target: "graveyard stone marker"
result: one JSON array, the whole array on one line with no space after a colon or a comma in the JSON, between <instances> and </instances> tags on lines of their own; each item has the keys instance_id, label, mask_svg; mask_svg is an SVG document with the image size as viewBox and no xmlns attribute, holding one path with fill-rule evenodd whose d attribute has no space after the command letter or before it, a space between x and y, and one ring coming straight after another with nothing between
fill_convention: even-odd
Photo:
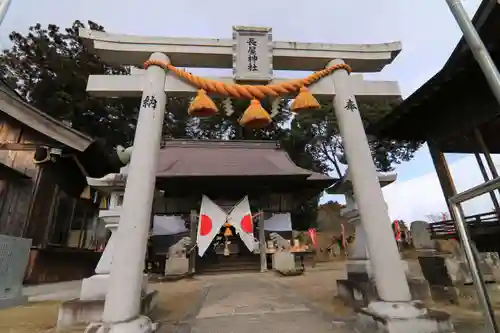
<instances>
[{"instance_id":1,"label":"graveyard stone marker","mask_svg":"<svg viewBox=\"0 0 500 333\"><path fill-rule=\"evenodd\" d=\"M24 303L26 299L22 294L22 284L25 271L28 262L31 243L31 239L28 239L4 235L0 235L0 309L17 305Z\"/></svg>"},{"instance_id":2,"label":"graveyard stone marker","mask_svg":"<svg viewBox=\"0 0 500 333\"><path fill-rule=\"evenodd\" d=\"M415 221L410 225L410 229L412 240L412 244L416 250L428 250L435 249L435 241L431 239L431 235L428 229L428 223L423 221Z\"/></svg>"}]
</instances>

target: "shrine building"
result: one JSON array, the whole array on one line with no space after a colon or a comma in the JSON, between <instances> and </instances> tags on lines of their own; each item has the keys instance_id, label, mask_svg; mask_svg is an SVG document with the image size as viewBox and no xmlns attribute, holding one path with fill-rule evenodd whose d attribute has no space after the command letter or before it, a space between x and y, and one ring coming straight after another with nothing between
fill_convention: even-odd
<instances>
[{"instance_id":1,"label":"shrine building","mask_svg":"<svg viewBox=\"0 0 500 333\"><path fill-rule=\"evenodd\" d=\"M256 242L260 241L259 229L263 224L268 257L273 250L269 240L269 234L274 231L290 242L293 251L301 252L306 251L304 247L293 247L291 215L300 204L317 195L333 184L334 180L328 176L298 167L290 158L284 149L276 141L253 141L167 140L160 151L156 184L157 192L153 207L151 231L154 254L162 270L169 247L183 237L191 235L197 231L191 230L191 223L198 223L203 196L207 197L228 214L243 198L248 198L252 219L253 236ZM233 270L259 270L261 266L259 252L249 248L237 233L234 226L223 226L215 233L210 245L202 256L196 255L196 272L207 272ZM121 198L112 201L122 203L126 175L107 184L100 179L99 183L92 182L95 188ZM222 239L226 239L229 243L225 253Z\"/></svg>"}]
</instances>

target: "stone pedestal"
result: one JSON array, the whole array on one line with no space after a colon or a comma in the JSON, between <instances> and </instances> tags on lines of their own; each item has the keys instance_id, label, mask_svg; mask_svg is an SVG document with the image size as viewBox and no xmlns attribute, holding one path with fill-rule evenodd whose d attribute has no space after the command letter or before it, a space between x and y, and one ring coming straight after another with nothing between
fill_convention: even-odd
<instances>
[{"instance_id":1,"label":"stone pedestal","mask_svg":"<svg viewBox=\"0 0 500 333\"><path fill-rule=\"evenodd\" d=\"M184 256L185 257L175 257L169 258L166 260L166 264L165 275L168 276L175 276L184 275L188 273L189 269L189 260L188 258Z\"/></svg>"},{"instance_id":2,"label":"stone pedestal","mask_svg":"<svg viewBox=\"0 0 500 333\"><path fill-rule=\"evenodd\" d=\"M295 258L293 253L285 251L279 251L272 255L272 266L273 270L275 270L279 272L288 272L293 271L296 269L295 262Z\"/></svg>"},{"instance_id":3,"label":"stone pedestal","mask_svg":"<svg viewBox=\"0 0 500 333\"><path fill-rule=\"evenodd\" d=\"M115 248L116 235L116 231L118 227L119 214L119 210L111 211L102 212L100 218L105 225L105 226L111 233L110 238L103 252L95 270L96 274L83 280L80 295L80 300L104 300L108 285L109 276L114 248Z\"/></svg>"},{"instance_id":4,"label":"stone pedestal","mask_svg":"<svg viewBox=\"0 0 500 333\"><path fill-rule=\"evenodd\" d=\"M368 307L359 310L356 322L356 328L358 332L383 333L405 333L409 332L428 333L453 333L454 329L451 323L449 314L439 311L431 311L426 309L421 303L415 302L383 302L379 301L370 303Z\"/></svg>"},{"instance_id":5,"label":"stone pedestal","mask_svg":"<svg viewBox=\"0 0 500 333\"><path fill-rule=\"evenodd\" d=\"M368 260L349 260L346 265L347 276L347 280L337 280L337 287L339 297L348 304L354 307L360 307L367 306L370 302L375 301L380 299L375 283L370 261ZM426 302L432 302L431 290L428 281L422 277L418 276L411 276L407 261L401 260L401 264L406 274L406 279L409 285L412 299L417 299Z\"/></svg>"},{"instance_id":6,"label":"stone pedestal","mask_svg":"<svg viewBox=\"0 0 500 333\"><path fill-rule=\"evenodd\" d=\"M352 219L349 221L355 225L356 238L354 243L350 250L350 257L346 264L347 280L337 280L338 296L348 304L354 307L360 307L367 306L370 302L375 301L380 299L375 283L375 279L368 252L366 241L366 233L358 216L354 212L350 211L349 213L343 212L343 214L347 215ZM408 264L405 260L399 260L406 275L406 278L409 285L412 298L427 302L432 300L431 293L428 282L420 276L411 276Z\"/></svg>"},{"instance_id":7,"label":"stone pedestal","mask_svg":"<svg viewBox=\"0 0 500 333\"><path fill-rule=\"evenodd\" d=\"M94 275L88 278L82 280L82 285L80 295L80 300L90 301L93 300L104 300L109 286L109 274L104 274L100 275ZM142 287L143 293L146 293L148 284L148 276L144 273Z\"/></svg>"},{"instance_id":8,"label":"stone pedestal","mask_svg":"<svg viewBox=\"0 0 500 333\"><path fill-rule=\"evenodd\" d=\"M110 272L113 254L115 248L116 232L120 213L119 209L100 212L100 217L107 229L111 231L111 236L104 250L95 270L96 274L88 278L83 279L80 294L80 298L68 301L61 304L59 308L57 326L59 330L79 324L85 324L101 321L104 308L104 302L110 283ZM155 307L157 291L148 291L148 276L144 273L142 283L141 313L146 314Z\"/></svg>"},{"instance_id":9,"label":"stone pedestal","mask_svg":"<svg viewBox=\"0 0 500 333\"><path fill-rule=\"evenodd\" d=\"M341 299L349 305L357 308L367 306L370 302L375 301L380 299L375 283L373 271L369 260L358 259L358 260L351 259L346 262L347 279L343 280L337 280L337 284L338 294ZM409 284L412 298L422 300L427 300L431 297L428 285L424 279L415 278L409 276L408 262L401 260L400 262L407 275L407 280Z\"/></svg>"},{"instance_id":10,"label":"stone pedestal","mask_svg":"<svg viewBox=\"0 0 500 333\"><path fill-rule=\"evenodd\" d=\"M468 264L463 253L458 256L451 255L445 256L445 264L451 279L454 284L472 284L473 282ZM498 268L498 253L487 252L485 253L478 253L479 264L479 268L485 282L490 283L498 282L499 275Z\"/></svg>"},{"instance_id":11,"label":"stone pedestal","mask_svg":"<svg viewBox=\"0 0 500 333\"><path fill-rule=\"evenodd\" d=\"M76 299L61 303L59 309L57 323L57 329L60 330L83 324L90 324L86 332L93 332L89 329L93 324L90 323L100 323L102 320L102 316L104 308L104 299L87 300ZM158 291L153 290L142 294L141 300L140 311L141 315L147 315L155 308L157 301ZM102 324L94 324L97 327Z\"/></svg>"},{"instance_id":12,"label":"stone pedestal","mask_svg":"<svg viewBox=\"0 0 500 333\"><path fill-rule=\"evenodd\" d=\"M351 212L343 214L348 216L357 214L350 219L350 223L354 224L355 230L355 240L353 245L349 249L349 259L356 260L369 260L369 255L367 245L367 236L365 230L361 224L361 220L357 212Z\"/></svg>"},{"instance_id":13,"label":"stone pedestal","mask_svg":"<svg viewBox=\"0 0 500 333\"><path fill-rule=\"evenodd\" d=\"M484 262L489 268L491 275L492 279L498 283L500 283L500 256L498 252L487 252L479 254Z\"/></svg>"},{"instance_id":14,"label":"stone pedestal","mask_svg":"<svg viewBox=\"0 0 500 333\"><path fill-rule=\"evenodd\" d=\"M456 304L460 304L468 301L467 290L467 286L472 285L472 281L469 268L462 253L461 249L457 243L455 248L449 253L441 253L428 251L419 253L418 260L424 277L430 286L433 301ZM494 253L480 253L478 256L480 260L479 267L485 282L489 285L494 285L494 282L498 282L498 273L496 272L498 268L498 254Z\"/></svg>"},{"instance_id":15,"label":"stone pedestal","mask_svg":"<svg viewBox=\"0 0 500 333\"><path fill-rule=\"evenodd\" d=\"M26 304L28 301L28 297L23 295L19 293L18 295L7 297L0 297L0 309L4 309L6 308L13 307Z\"/></svg>"}]
</instances>

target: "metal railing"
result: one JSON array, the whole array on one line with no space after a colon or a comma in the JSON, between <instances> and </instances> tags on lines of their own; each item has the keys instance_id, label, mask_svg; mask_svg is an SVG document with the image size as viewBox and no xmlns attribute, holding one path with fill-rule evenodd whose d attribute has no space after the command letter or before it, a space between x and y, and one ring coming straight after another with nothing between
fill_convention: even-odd
<instances>
[{"instance_id":1,"label":"metal railing","mask_svg":"<svg viewBox=\"0 0 500 333\"><path fill-rule=\"evenodd\" d=\"M464 220L468 227L469 231L472 235L472 236L483 233L489 233L489 228L496 227L500 227L500 221L499 216L497 212L489 212L487 213L477 214L469 216L464 217ZM437 222L433 222L429 224L429 231L431 234L431 238L436 239L444 239L457 238L457 232L454 219L449 219L451 220L446 220Z\"/></svg>"},{"instance_id":2,"label":"metal railing","mask_svg":"<svg viewBox=\"0 0 500 333\"><path fill-rule=\"evenodd\" d=\"M486 318L486 325L490 332L499 333L498 327L496 322L488 293L487 293L485 284L479 269L479 260L473 248L471 239L461 205L465 201L469 200L494 190L500 187L500 177L498 177L465 191L464 191L448 199L454 217L456 222L456 229L460 239L462 241L466 258L471 272L471 276L477 291L479 301L484 310Z\"/></svg>"}]
</instances>

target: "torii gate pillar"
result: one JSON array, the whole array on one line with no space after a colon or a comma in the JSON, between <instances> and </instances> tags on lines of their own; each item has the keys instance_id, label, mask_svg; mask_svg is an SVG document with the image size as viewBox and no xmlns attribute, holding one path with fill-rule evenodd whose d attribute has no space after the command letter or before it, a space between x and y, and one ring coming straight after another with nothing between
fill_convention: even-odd
<instances>
[{"instance_id":1,"label":"torii gate pillar","mask_svg":"<svg viewBox=\"0 0 500 333\"><path fill-rule=\"evenodd\" d=\"M375 282L380 300L370 303L367 308L358 313L357 328L359 332L376 332L401 333L411 331L426 332L453 332L453 327L447 314L437 318L430 316L426 308L419 302L413 302L405 272L393 233L386 203L378 179L378 174L375 167L355 97L348 82L349 75L346 70L341 69L332 73L336 95L334 99L334 108L343 142L354 191L363 227L366 233L368 249ZM328 66L344 63L342 59L336 59L329 62Z\"/></svg>"},{"instance_id":2,"label":"torii gate pillar","mask_svg":"<svg viewBox=\"0 0 500 333\"><path fill-rule=\"evenodd\" d=\"M140 307L142 292L143 280L144 260L147 244L156 178L156 171L161 140L166 101L165 87L166 73L163 68L153 65L147 69L145 79L143 83L143 93L134 140L134 149L132 153L126 184L122 211L116 237L109 285L102 318L103 322L100 331L108 333L129 333L152 332L156 330L156 326L148 317L140 315ZM153 53L149 59L168 62L169 58L164 53Z\"/></svg>"},{"instance_id":3,"label":"torii gate pillar","mask_svg":"<svg viewBox=\"0 0 500 333\"><path fill-rule=\"evenodd\" d=\"M411 302L411 296L404 270L401 264L399 252L391 228L391 223L378 179L378 174L375 167L355 97L346 83L348 79L348 73L342 69L334 72L332 76L337 94L334 100L334 108L343 142L358 206L362 222L367 235L367 241L378 292L382 301L393 302ZM341 59L330 61L329 66L344 62Z\"/></svg>"}]
</instances>

